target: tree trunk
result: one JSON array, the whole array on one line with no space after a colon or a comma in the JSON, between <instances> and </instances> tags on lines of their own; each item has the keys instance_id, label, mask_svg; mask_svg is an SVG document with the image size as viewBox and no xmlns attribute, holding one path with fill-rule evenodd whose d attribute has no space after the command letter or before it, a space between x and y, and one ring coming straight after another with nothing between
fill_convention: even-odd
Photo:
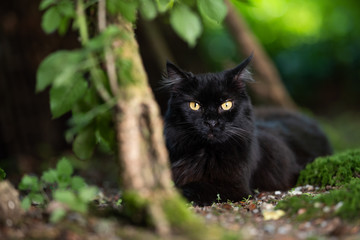
<instances>
[{"instance_id":1,"label":"tree trunk","mask_svg":"<svg viewBox=\"0 0 360 240\"><path fill-rule=\"evenodd\" d=\"M240 53L248 57L253 51L254 55L253 67L257 76L258 83L249 85L259 99L260 98L264 102L270 102L270 103L281 107L295 109L296 105L290 96L282 83L280 76L275 66L255 37L248 28L245 22L241 16L234 8L228 0L225 0L228 8L228 13L225 22L231 34L235 39Z\"/></svg>"},{"instance_id":2,"label":"tree trunk","mask_svg":"<svg viewBox=\"0 0 360 240\"><path fill-rule=\"evenodd\" d=\"M118 146L118 158L121 171L120 176L120 180L124 195L123 195L125 207L129 209L136 207L131 211L138 211L145 212L145 218L150 219L157 232L163 236L168 235L171 231L171 223L168 219L168 214L164 208L164 201L173 201L181 198L172 186L167 150L164 143L163 132L163 124L160 115L158 106L154 99L152 91L148 84L146 75L135 38L132 24L121 19L117 24L120 29L126 33L126 37L120 39L114 42L112 52L117 60L118 80L120 87L112 90L118 97L115 114ZM122 73L127 71L127 75ZM111 84L112 87L117 84ZM136 204L140 202L144 204ZM124 62L127 64L120 64Z\"/></svg>"}]
</instances>

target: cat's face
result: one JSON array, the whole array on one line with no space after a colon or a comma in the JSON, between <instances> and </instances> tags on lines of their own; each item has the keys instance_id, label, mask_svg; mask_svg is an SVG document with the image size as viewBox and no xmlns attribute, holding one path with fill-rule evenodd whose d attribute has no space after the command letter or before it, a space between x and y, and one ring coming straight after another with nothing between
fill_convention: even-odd
<instances>
[{"instance_id":1,"label":"cat's face","mask_svg":"<svg viewBox=\"0 0 360 240\"><path fill-rule=\"evenodd\" d=\"M214 73L194 75L181 70L171 63L167 63L168 83L171 93L166 120L166 124L172 125L178 132L179 138L208 144L223 143L231 141L238 141L239 139L246 138L247 131L250 131L251 125L251 108L249 99L246 93L244 81L248 80L248 73L245 68L251 58L248 58L236 68L218 73Z\"/></svg>"}]
</instances>

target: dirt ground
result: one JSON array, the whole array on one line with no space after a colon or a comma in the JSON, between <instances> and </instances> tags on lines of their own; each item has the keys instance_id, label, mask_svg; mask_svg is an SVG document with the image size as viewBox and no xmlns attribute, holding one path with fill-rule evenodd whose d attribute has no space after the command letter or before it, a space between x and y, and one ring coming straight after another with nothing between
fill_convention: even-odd
<instances>
[{"instance_id":1,"label":"dirt ground","mask_svg":"<svg viewBox=\"0 0 360 240\"><path fill-rule=\"evenodd\" d=\"M293 195L326 193L332 188L321 189L308 185L295 188L290 191L260 192L253 198L245 199L241 202L231 203L215 203L211 206L201 207L189 205L189 209L203 219L208 226L219 225L223 228L232 232L244 239L278 239L282 240L301 239L360 239L360 222L348 222L338 217L330 218L318 218L305 221L298 221L295 216L287 216L284 211L274 209L277 202L287 196ZM30 210L22 217L18 223L3 221L0 226L0 239L63 239L67 240L88 239L92 240L103 239L160 239L150 231L138 227L130 226L113 217L86 216L76 213L69 213L64 221L56 224L49 223L49 209L42 209L37 206L32 206ZM96 208L115 207L120 195L114 191L107 191L96 204ZM337 205L331 207L319 207L319 211L327 212L336 211ZM307 209L301 209L296 213L300 215L305 213Z\"/></svg>"}]
</instances>

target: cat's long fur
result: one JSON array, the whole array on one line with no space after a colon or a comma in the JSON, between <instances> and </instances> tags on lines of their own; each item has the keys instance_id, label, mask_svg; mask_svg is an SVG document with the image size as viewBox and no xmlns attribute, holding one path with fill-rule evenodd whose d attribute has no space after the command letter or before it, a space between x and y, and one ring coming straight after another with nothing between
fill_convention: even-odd
<instances>
[{"instance_id":1,"label":"cat's long fur","mask_svg":"<svg viewBox=\"0 0 360 240\"><path fill-rule=\"evenodd\" d=\"M308 163L318 156L331 154L331 147L326 137L319 128L315 121L297 113L278 109L264 109L254 111L250 99L247 94L245 83L251 79L246 67L250 61L250 57L235 68L217 73L200 74L196 75L182 70L168 62L166 85L171 94L165 119L165 134L167 147L169 151L173 178L176 186L181 189L187 199L201 205L210 204L216 200L219 195L222 200L238 201L253 194L253 189L266 190L283 190L291 188L296 182L299 172ZM229 100L233 103L232 109L226 111L220 108L221 104ZM190 109L189 102L195 102L200 104L200 109L196 111Z\"/></svg>"}]
</instances>

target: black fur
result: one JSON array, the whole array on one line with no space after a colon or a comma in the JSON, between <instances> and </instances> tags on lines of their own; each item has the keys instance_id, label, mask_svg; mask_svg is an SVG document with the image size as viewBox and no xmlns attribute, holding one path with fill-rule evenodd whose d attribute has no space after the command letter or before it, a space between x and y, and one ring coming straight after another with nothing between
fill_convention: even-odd
<instances>
[{"instance_id":1,"label":"black fur","mask_svg":"<svg viewBox=\"0 0 360 240\"><path fill-rule=\"evenodd\" d=\"M167 147L169 151L173 178L176 186L181 189L184 195L188 200L200 205L207 205L217 200L218 193L222 201L238 201L253 194L253 189L266 190L283 190L291 188L296 182L299 172L308 163L318 156L331 154L331 148L326 137L313 120L299 114L283 110L269 109L254 111L245 88L245 82L252 80L246 68L250 61L251 56L234 69L221 72L195 75L180 69L171 63L167 62L167 73L166 86L171 94L165 119L165 134ZM230 110L223 110L220 105L229 100L234 104ZM191 110L188 103L192 101L199 103L201 107L198 111Z\"/></svg>"}]
</instances>

